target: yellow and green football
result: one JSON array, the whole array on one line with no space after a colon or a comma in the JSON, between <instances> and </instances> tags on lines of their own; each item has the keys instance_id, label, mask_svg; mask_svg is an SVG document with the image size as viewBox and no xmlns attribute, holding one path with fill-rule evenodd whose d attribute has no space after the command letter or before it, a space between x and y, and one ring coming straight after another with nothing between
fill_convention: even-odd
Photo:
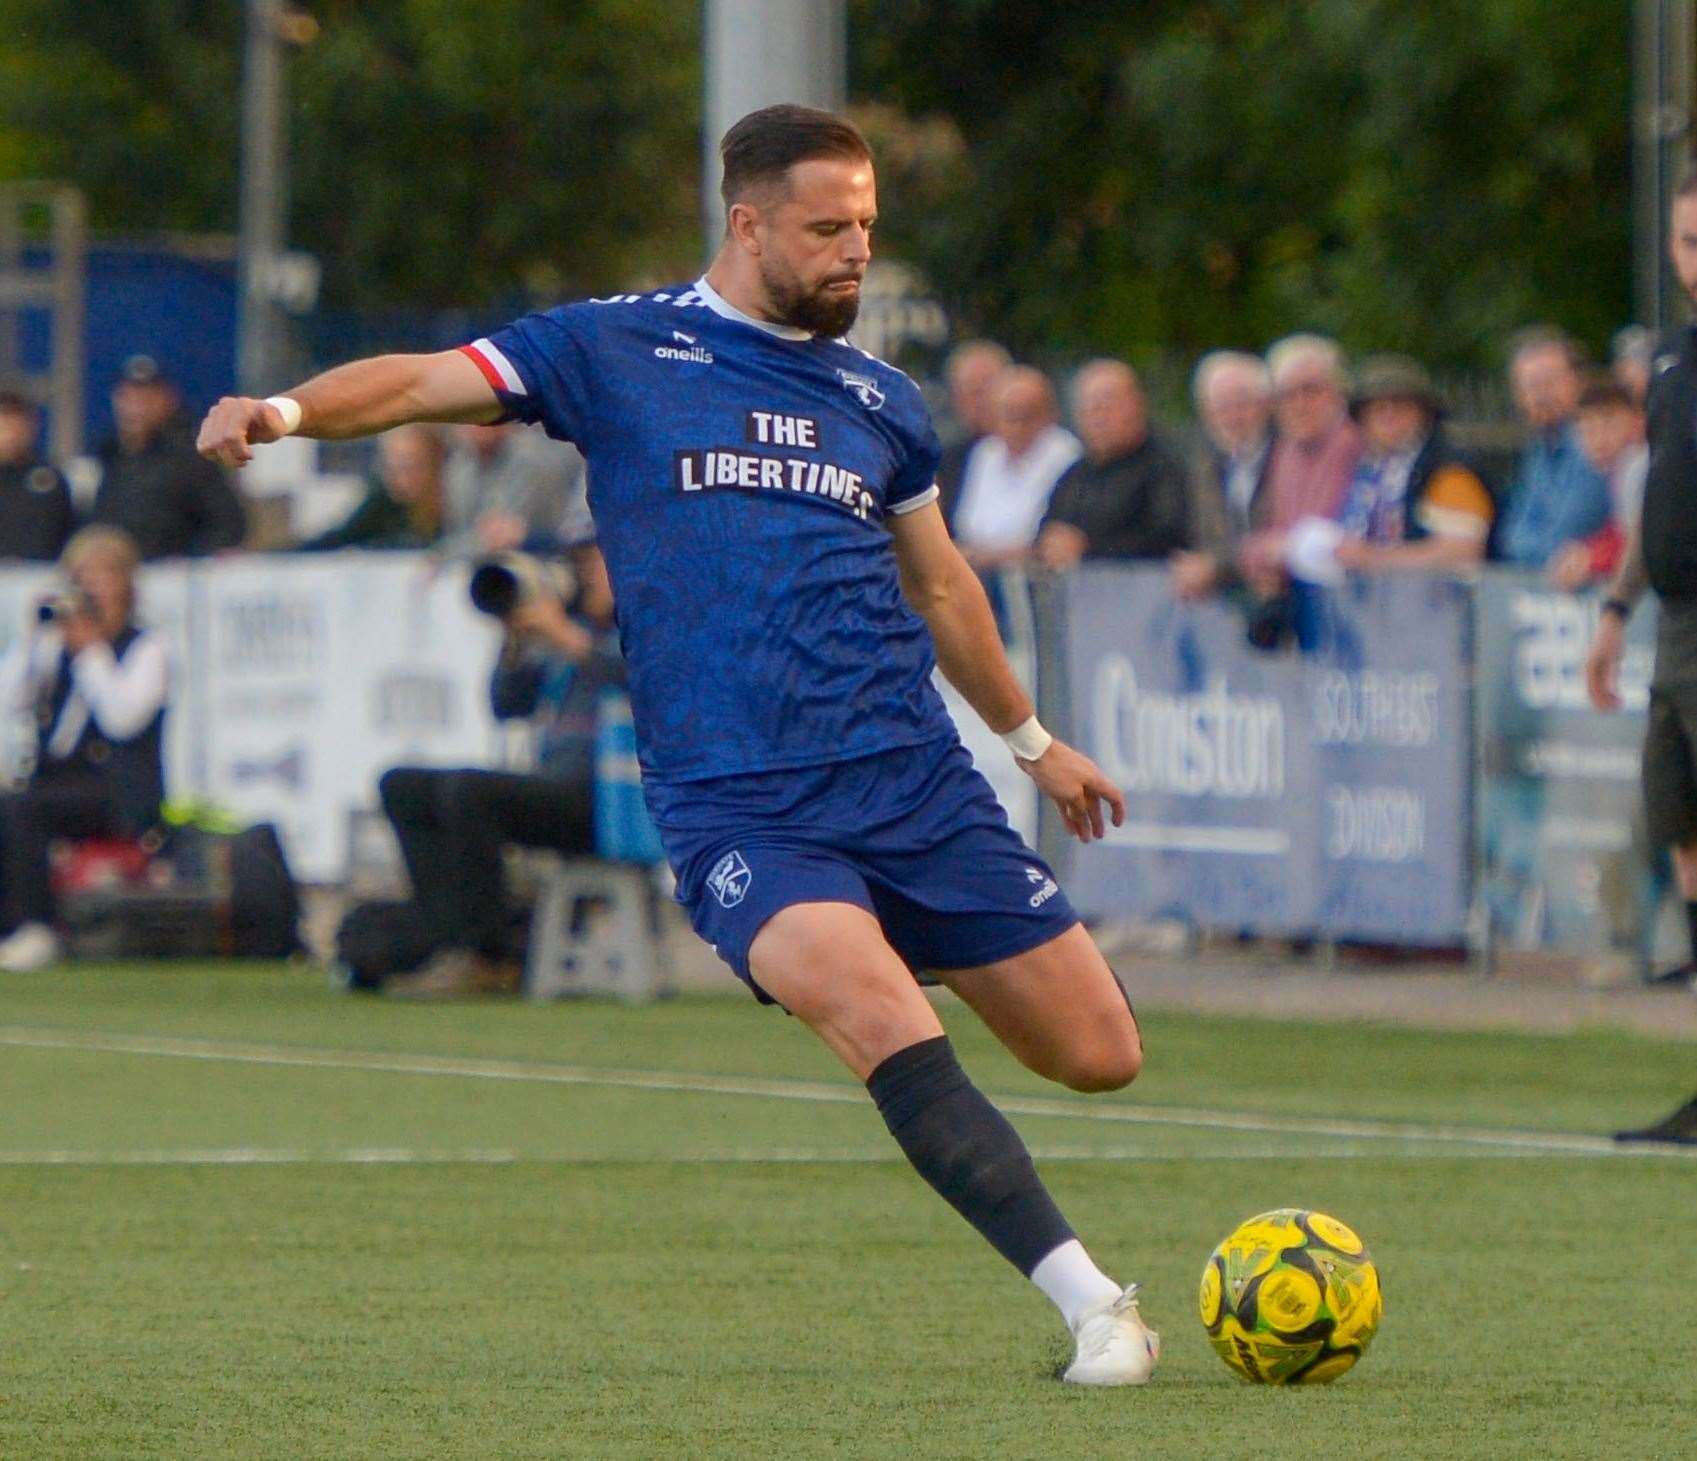
<instances>
[{"instance_id":1,"label":"yellow and green football","mask_svg":"<svg viewBox=\"0 0 1697 1461\"><path fill-rule=\"evenodd\" d=\"M1228 1235L1210 1255L1200 1285L1200 1314L1211 1345L1231 1369L1248 1382L1268 1384L1326 1384L1353 1367L1372 1340L1383 1312L1378 1272L1361 1239L1349 1226L1322 1213L1284 1208L1250 1218Z\"/></svg>"}]
</instances>

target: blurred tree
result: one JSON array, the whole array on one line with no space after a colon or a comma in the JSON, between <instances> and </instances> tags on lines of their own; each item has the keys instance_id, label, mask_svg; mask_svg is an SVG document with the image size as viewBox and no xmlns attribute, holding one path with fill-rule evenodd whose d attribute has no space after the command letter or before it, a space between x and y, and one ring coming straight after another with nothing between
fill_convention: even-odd
<instances>
[{"instance_id":1,"label":"blurred tree","mask_svg":"<svg viewBox=\"0 0 1697 1461\"><path fill-rule=\"evenodd\" d=\"M1327 329L1355 350L1404 348L1447 370L1497 369L1505 334L1527 320L1554 319L1598 347L1630 311L1628 136L1630 5L1624 0L1561 7L1559 24L1541 0L1156 0L1134 6L1070 0L853 0L853 92L931 124L952 123L960 152L939 191L934 169L911 210L900 171L885 186L886 244L923 266L965 329L998 335L1025 352L1073 355L1095 349L1184 364L1212 345L1258 346L1294 328Z\"/></svg>"},{"instance_id":2,"label":"blurred tree","mask_svg":"<svg viewBox=\"0 0 1697 1461\"><path fill-rule=\"evenodd\" d=\"M1027 353L1123 352L1147 364L1184 364L1210 344L1258 345L1293 327L1332 329L1353 349L1407 347L1442 369L1495 368L1505 332L1527 319L1553 318L1598 346L1628 310L1628 0L1591 0L1554 11L1536 0L851 0L852 91L881 151L887 246L924 267L964 328L998 334ZM699 0L297 0L320 21L318 39L292 57L292 242L323 257L327 303L453 306L619 287L686 274L699 261ZM0 177L68 177L89 191L98 229L230 231L235 227L242 12L237 0L132 0L93 7L56 0L0 0Z\"/></svg>"},{"instance_id":3,"label":"blurred tree","mask_svg":"<svg viewBox=\"0 0 1697 1461\"><path fill-rule=\"evenodd\" d=\"M320 23L317 38L291 56L291 243L322 256L327 301L334 304L482 305L520 292L579 292L686 273L699 263L699 17L693 0L507 0L473 7L454 0L301 0ZM65 0L0 0L0 177L68 177L90 193L95 227L119 231L166 229L232 232L236 221L243 7L234 0L131 0L99 7L99 23Z\"/></svg>"}]
</instances>

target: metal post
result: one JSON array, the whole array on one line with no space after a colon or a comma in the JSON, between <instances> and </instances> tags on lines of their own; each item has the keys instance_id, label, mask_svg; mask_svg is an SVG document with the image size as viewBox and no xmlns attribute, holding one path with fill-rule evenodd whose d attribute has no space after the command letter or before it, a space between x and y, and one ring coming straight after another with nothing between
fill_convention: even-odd
<instances>
[{"instance_id":1,"label":"metal post","mask_svg":"<svg viewBox=\"0 0 1697 1461\"><path fill-rule=\"evenodd\" d=\"M52 205L53 296L50 391L51 417L51 451L56 462L67 462L82 452L84 419L85 321L87 230L86 200L78 188L66 187L55 190Z\"/></svg>"},{"instance_id":2,"label":"metal post","mask_svg":"<svg viewBox=\"0 0 1697 1461\"><path fill-rule=\"evenodd\" d=\"M287 206L287 144L281 0L246 0L247 20L243 91L238 272L241 304L237 379L244 394L261 394L277 388L283 324L274 293L274 272L283 249Z\"/></svg>"},{"instance_id":3,"label":"metal post","mask_svg":"<svg viewBox=\"0 0 1697 1461\"><path fill-rule=\"evenodd\" d=\"M1693 0L1636 0L1634 15L1633 64L1634 77L1633 138L1634 293L1637 320L1656 329L1669 329L1679 321L1682 293L1672 276L1666 246L1671 196L1686 169L1693 99Z\"/></svg>"},{"instance_id":4,"label":"metal post","mask_svg":"<svg viewBox=\"0 0 1697 1461\"><path fill-rule=\"evenodd\" d=\"M725 224L718 190L721 174L717 146L726 129L748 112L780 102L795 102L840 111L846 96L846 29L844 0L704 0L704 121L703 216L708 256L716 252Z\"/></svg>"}]
</instances>

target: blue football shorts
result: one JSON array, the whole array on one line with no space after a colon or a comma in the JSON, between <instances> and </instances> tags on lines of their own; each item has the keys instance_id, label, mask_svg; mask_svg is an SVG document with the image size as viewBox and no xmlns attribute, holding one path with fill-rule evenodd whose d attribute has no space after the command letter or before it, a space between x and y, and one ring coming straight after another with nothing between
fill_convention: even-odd
<instances>
[{"instance_id":1,"label":"blue football shorts","mask_svg":"<svg viewBox=\"0 0 1697 1461\"><path fill-rule=\"evenodd\" d=\"M1079 920L1047 864L1013 831L1000 804L958 740L949 737L841 762L648 788L648 800L693 927L764 1003L773 1002L751 976L747 955L767 920L791 904L827 901L854 904L875 916L890 944L914 972L977 967L1026 952L1064 933Z\"/></svg>"}]
</instances>

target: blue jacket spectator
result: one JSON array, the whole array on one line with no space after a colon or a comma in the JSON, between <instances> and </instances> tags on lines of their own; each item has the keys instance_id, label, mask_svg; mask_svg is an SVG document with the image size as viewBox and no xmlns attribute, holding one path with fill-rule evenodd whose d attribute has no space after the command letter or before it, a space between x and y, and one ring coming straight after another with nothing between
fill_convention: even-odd
<instances>
[{"instance_id":1,"label":"blue jacket spectator","mask_svg":"<svg viewBox=\"0 0 1697 1461\"><path fill-rule=\"evenodd\" d=\"M1582 451L1575 426L1570 421L1551 432L1533 438L1525 448L1499 541L1500 556L1509 563L1543 569L1565 545L1590 537L1608 523L1612 511L1607 479L1593 468Z\"/></svg>"},{"instance_id":2,"label":"blue jacket spectator","mask_svg":"<svg viewBox=\"0 0 1697 1461\"><path fill-rule=\"evenodd\" d=\"M1531 432L1497 540L1497 555L1509 563L1542 569L1568 544L1592 536L1610 520L1611 499L1607 481L1585 458L1574 422L1583 382L1577 350L1564 336L1546 331L1523 335L1512 355L1511 378L1516 403Z\"/></svg>"}]
</instances>

